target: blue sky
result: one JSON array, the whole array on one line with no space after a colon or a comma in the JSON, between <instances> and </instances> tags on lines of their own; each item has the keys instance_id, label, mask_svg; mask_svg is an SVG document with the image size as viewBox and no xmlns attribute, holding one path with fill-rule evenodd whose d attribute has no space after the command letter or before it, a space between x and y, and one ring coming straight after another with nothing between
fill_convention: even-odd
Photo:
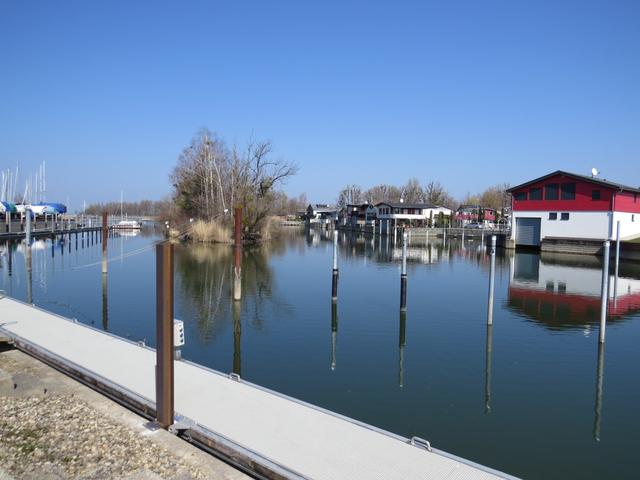
<instances>
[{"instance_id":1,"label":"blue sky","mask_svg":"<svg viewBox=\"0 0 640 480\"><path fill-rule=\"evenodd\" d=\"M341 186L356 182L364 187L383 182L401 184L414 175L422 182L438 179L457 198L499 182L516 184L558 168L586 174L595 165L606 178L640 186L640 1L608 1L330 2L278 1L88 2L5 0L0 5L0 169L19 165L22 171L32 171L46 159L49 200L70 201L72 208L86 202L118 199L123 189L126 199L159 198L171 191L168 176L182 148L202 126L218 132L229 142L243 143L250 136L273 140L278 155L299 165L301 172L284 187L291 196L306 192L311 201L334 201Z\"/></svg>"}]
</instances>

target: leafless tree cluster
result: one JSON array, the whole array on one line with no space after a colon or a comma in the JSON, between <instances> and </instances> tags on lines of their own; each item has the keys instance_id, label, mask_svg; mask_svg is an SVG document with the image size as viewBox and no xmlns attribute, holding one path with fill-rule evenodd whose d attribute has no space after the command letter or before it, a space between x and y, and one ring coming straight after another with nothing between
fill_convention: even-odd
<instances>
[{"instance_id":1,"label":"leafless tree cluster","mask_svg":"<svg viewBox=\"0 0 640 480\"><path fill-rule=\"evenodd\" d=\"M454 199L439 182L433 181L428 182L424 187L416 178L411 178L404 186L398 186L386 184L379 184L364 191L359 185L348 185L341 190L337 202L338 206L343 207L348 204L355 204L367 202L375 204L383 201L398 202L402 199L406 203L425 203L453 207L455 203Z\"/></svg>"},{"instance_id":2,"label":"leafless tree cluster","mask_svg":"<svg viewBox=\"0 0 640 480\"><path fill-rule=\"evenodd\" d=\"M219 136L207 130L202 130L192 140L191 144L183 150L171 175L174 191L174 199L178 208L187 216L204 220L230 223L233 208L240 205L243 209L244 227L249 234L258 233L267 217L272 214L279 195L277 188L289 177L295 174L297 170L295 165L274 157L272 144L268 141L256 141L252 139L242 149L235 145L230 149Z\"/></svg>"},{"instance_id":3,"label":"leafless tree cluster","mask_svg":"<svg viewBox=\"0 0 640 480\"><path fill-rule=\"evenodd\" d=\"M489 187L481 193L473 194L467 194L464 198L462 202L463 205L479 205L486 208L492 208L498 211L511 205L511 195L505 191L509 188L509 184L503 183Z\"/></svg>"},{"instance_id":4,"label":"leafless tree cluster","mask_svg":"<svg viewBox=\"0 0 640 480\"><path fill-rule=\"evenodd\" d=\"M120 215L121 212L128 215L137 216L159 216L167 209L168 200L154 201L156 200L143 200L135 202L118 202L114 201L103 203L96 203L88 205L82 213L89 215L99 215L106 211L111 215Z\"/></svg>"}]
</instances>

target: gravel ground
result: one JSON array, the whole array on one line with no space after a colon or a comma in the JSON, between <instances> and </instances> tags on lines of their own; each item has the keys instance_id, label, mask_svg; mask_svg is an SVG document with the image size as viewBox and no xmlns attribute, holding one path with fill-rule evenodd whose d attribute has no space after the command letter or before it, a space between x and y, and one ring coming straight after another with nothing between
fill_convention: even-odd
<instances>
[{"instance_id":1,"label":"gravel ground","mask_svg":"<svg viewBox=\"0 0 640 480\"><path fill-rule=\"evenodd\" d=\"M0 397L0 461L9 473L19 478L39 478L40 473L49 471L62 478L102 479L125 477L128 473L145 470L158 474L162 478L206 479L202 472L175 459L168 452L127 428L102 417L85 403L70 395L46 394L41 398L18 398Z\"/></svg>"},{"instance_id":2,"label":"gravel ground","mask_svg":"<svg viewBox=\"0 0 640 480\"><path fill-rule=\"evenodd\" d=\"M15 479L42 480L74 479L179 480L234 479L248 478L243 474L165 431L145 428L146 421L131 412L21 352L0 347L0 479L7 474Z\"/></svg>"}]
</instances>

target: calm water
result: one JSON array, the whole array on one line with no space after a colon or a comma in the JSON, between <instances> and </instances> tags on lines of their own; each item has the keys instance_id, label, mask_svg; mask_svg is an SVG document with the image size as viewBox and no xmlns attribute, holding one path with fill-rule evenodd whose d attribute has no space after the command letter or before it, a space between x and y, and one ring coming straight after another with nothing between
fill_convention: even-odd
<instances>
[{"instance_id":1,"label":"calm water","mask_svg":"<svg viewBox=\"0 0 640 480\"><path fill-rule=\"evenodd\" d=\"M430 440L433 446L524 478L637 478L640 465L636 452L640 436L640 265L622 265L615 298L610 300L606 350L598 350L601 268L598 258L579 256L546 256L528 252L497 252L494 323L490 330L485 323L490 259L478 242L434 242L414 241L409 249L407 318L399 314L399 274L401 250L385 240L341 235L339 300L335 309L330 302L332 243L325 233L295 231L267 245L245 249L243 259L243 299L238 305L231 300L233 250L227 246L176 246L176 317L185 320L187 341L182 357L224 372L236 371L245 379L408 437L416 435ZM27 274L23 244L0 244L0 287L12 296L131 339L155 343L155 290L153 232L109 239L109 279L103 284L100 266L101 245L72 237L70 241L37 241L33 246L32 274Z\"/></svg>"}]
</instances>

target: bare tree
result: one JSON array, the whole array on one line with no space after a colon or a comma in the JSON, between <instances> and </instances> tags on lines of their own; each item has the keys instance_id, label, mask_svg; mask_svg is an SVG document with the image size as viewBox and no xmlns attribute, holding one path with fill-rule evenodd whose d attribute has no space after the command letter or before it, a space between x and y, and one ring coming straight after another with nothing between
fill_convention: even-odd
<instances>
[{"instance_id":1,"label":"bare tree","mask_svg":"<svg viewBox=\"0 0 640 480\"><path fill-rule=\"evenodd\" d=\"M439 205L446 206L451 208L455 202L449 193L445 189L443 185L439 182L435 181L431 181L424 187L424 196L426 203L435 205Z\"/></svg>"},{"instance_id":2,"label":"bare tree","mask_svg":"<svg viewBox=\"0 0 640 480\"><path fill-rule=\"evenodd\" d=\"M403 198L404 203L424 203L424 197L423 190L418 180L415 177L410 179L404 187L402 192Z\"/></svg>"},{"instance_id":3,"label":"bare tree","mask_svg":"<svg viewBox=\"0 0 640 480\"><path fill-rule=\"evenodd\" d=\"M230 221L230 215L225 215L235 206L242 206L245 212L244 219L246 231L251 234L258 233L266 217L270 215L277 199L277 187L297 172L297 166L274 157L272 143L268 141L257 141L252 138L241 151L236 145L230 151L222 139L215 134L203 129L195 136L190 146L184 149L180 156L171 176L174 187L174 199L177 205L185 215L209 221L216 220L224 223Z\"/></svg>"},{"instance_id":4,"label":"bare tree","mask_svg":"<svg viewBox=\"0 0 640 480\"><path fill-rule=\"evenodd\" d=\"M365 200L361 187L357 185L353 184L352 185L348 185L341 190L337 200L337 207L343 208L349 204L356 204L363 203Z\"/></svg>"}]
</instances>

